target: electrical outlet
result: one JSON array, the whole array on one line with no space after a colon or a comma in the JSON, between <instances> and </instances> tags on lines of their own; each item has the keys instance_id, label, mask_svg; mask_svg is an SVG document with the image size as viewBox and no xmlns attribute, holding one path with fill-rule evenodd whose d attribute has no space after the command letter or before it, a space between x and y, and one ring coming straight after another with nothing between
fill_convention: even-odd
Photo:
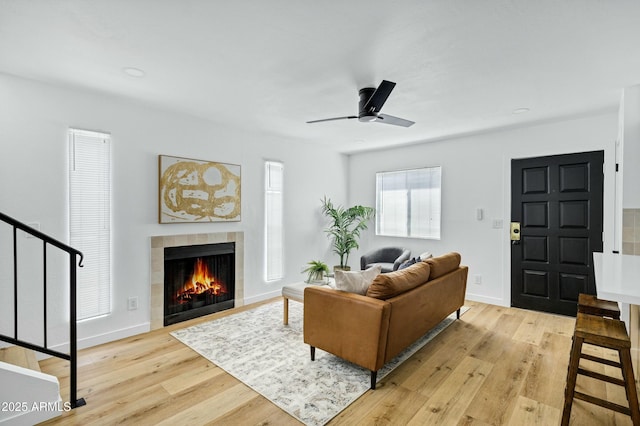
<instances>
[{"instance_id":1,"label":"electrical outlet","mask_svg":"<svg viewBox=\"0 0 640 426\"><path fill-rule=\"evenodd\" d=\"M128 310L137 310L138 308L138 297L129 297L128 300Z\"/></svg>"},{"instance_id":2,"label":"electrical outlet","mask_svg":"<svg viewBox=\"0 0 640 426\"><path fill-rule=\"evenodd\" d=\"M480 275L474 275L474 284L477 285L481 285L482 283L482 276Z\"/></svg>"}]
</instances>

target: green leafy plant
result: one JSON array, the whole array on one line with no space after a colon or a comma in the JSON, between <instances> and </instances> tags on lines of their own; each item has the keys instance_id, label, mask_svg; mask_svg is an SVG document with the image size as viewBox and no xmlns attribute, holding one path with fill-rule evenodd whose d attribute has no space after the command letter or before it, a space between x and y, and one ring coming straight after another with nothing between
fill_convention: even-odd
<instances>
[{"instance_id":1,"label":"green leafy plant","mask_svg":"<svg viewBox=\"0 0 640 426\"><path fill-rule=\"evenodd\" d=\"M347 268L349 254L351 250L359 248L358 241L361 231L367 229L367 222L373 218L375 213L375 208L358 205L349 208L345 208L341 206L336 206L325 196L322 200L322 211L332 222L325 231L332 239L333 250L340 258L340 268Z\"/></svg>"},{"instance_id":2,"label":"green leafy plant","mask_svg":"<svg viewBox=\"0 0 640 426\"><path fill-rule=\"evenodd\" d=\"M308 273L308 277L306 282L309 283L313 281L320 281L324 279L325 274L329 273L328 265L321 261L313 260L307 263L308 267L302 271Z\"/></svg>"}]
</instances>

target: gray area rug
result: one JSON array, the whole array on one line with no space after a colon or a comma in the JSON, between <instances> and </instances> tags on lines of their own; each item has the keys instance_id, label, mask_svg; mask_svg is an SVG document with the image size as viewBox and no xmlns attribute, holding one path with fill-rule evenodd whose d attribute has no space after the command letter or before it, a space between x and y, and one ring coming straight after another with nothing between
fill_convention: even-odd
<instances>
[{"instance_id":1,"label":"gray area rug","mask_svg":"<svg viewBox=\"0 0 640 426\"><path fill-rule=\"evenodd\" d=\"M309 346L303 343L303 305L294 301L289 303L289 326L283 326L283 301L260 306L253 309L173 332L173 336L299 420L307 425L324 425L368 390L370 383L370 371L318 349L315 362L310 360ZM455 320L454 313L387 364L378 373L378 382Z\"/></svg>"}]
</instances>

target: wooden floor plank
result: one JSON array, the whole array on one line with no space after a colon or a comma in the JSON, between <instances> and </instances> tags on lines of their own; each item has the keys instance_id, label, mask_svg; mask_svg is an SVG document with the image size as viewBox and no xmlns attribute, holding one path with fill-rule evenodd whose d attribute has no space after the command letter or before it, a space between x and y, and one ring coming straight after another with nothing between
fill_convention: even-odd
<instances>
[{"instance_id":1,"label":"wooden floor plank","mask_svg":"<svg viewBox=\"0 0 640 426\"><path fill-rule=\"evenodd\" d=\"M474 324L479 329L484 329L488 330L493 329L498 322L500 318L504 313L509 311L509 309L493 305L487 305L476 303L475 305L471 305L471 309L462 316L462 319Z\"/></svg>"},{"instance_id":2,"label":"wooden floor plank","mask_svg":"<svg viewBox=\"0 0 640 426\"><path fill-rule=\"evenodd\" d=\"M198 357L199 359L185 366L179 371L174 371L172 376L161 382L161 386L171 395L176 395L185 390L195 386L201 386L203 382L209 381L222 374L225 374L225 371L211 363L203 357Z\"/></svg>"},{"instance_id":3,"label":"wooden floor plank","mask_svg":"<svg viewBox=\"0 0 640 426\"><path fill-rule=\"evenodd\" d=\"M438 388L440 383L446 379L460 362L467 356L475 345L483 339L484 333L471 324L460 325L455 324L448 327L457 332L443 334L439 337L448 344L435 349L427 359L414 369L403 365L391 374L388 380L395 380L404 387L430 397ZM425 347L421 351L430 351L431 347Z\"/></svg>"},{"instance_id":4,"label":"wooden floor plank","mask_svg":"<svg viewBox=\"0 0 640 426\"><path fill-rule=\"evenodd\" d=\"M385 425L392 425L407 424L415 415L418 410L427 402L428 398L421 394L397 385L391 385L384 388L377 396L378 390L370 393L369 398L360 398L364 403L372 405L368 411L354 410L353 413L358 418L353 418L353 423L362 425L366 424ZM339 419L344 422L350 417L344 416ZM369 401L378 401L372 404ZM362 416L363 412L367 414ZM352 413L352 409L348 412Z\"/></svg>"},{"instance_id":5,"label":"wooden floor plank","mask_svg":"<svg viewBox=\"0 0 640 426\"><path fill-rule=\"evenodd\" d=\"M297 426L303 424L284 411L279 409L274 409L274 404L262 396L256 395L256 397L226 413L225 415L209 423L209 425L218 425L222 426L233 425L258 425L265 426L269 425L286 426Z\"/></svg>"},{"instance_id":6,"label":"wooden floor plank","mask_svg":"<svg viewBox=\"0 0 640 426\"><path fill-rule=\"evenodd\" d=\"M520 326L512 338L515 340L534 345L539 345L542 339L544 331L544 317L533 311L531 311L526 313Z\"/></svg>"},{"instance_id":7,"label":"wooden floor plank","mask_svg":"<svg viewBox=\"0 0 640 426\"><path fill-rule=\"evenodd\" d=\"M256 393L243 383L239 383L220 394L201 400L197 400L188 408L178 411L173 415L157 423L158 426L172 426L180 424L193 425L198 425L205 424L223 417L227 413L247 403L247 400L257 397Z\"/></svg>"},{"instance_id":8,"label":"wooden floor plank","mask_svg":"<svg viewBox=\"0 0 640 426\"><path fill-rule=\"evenodd\" d=\"M558 424L558 415L562 403L572 334L575 320L571 318L468 301L470 310L380 382L377 390L367 392L331 421L329 425L451 424L456 425ZM80 351L79 356L79 396L85 397L87 404L46 423L51 425L96 424L199 424L297 425L301 423L260 395L170 336L169 332L270 302L262 302ZM630 418L581 401L574 401L572 425L631 425ZM68 400L68 362L52 358L39 362L42 371L59 377L63 399ZM600 397L624 398L620 390L580 376L577 388ZM585 348L591 353L609 357L614 355L597 348ZM603 366L593 366L598 371L605 372Z\"/></svg>"},{"instance_id":9,"label":"wooden floor plank","mask_svg":"<svg viewBox=\"0 0 640 426\"><path fill-rule=\"evenodd\" d=\"M522 390L521 395L526 398L561 410L563 407L565 385L566 385L567 368L571 344L571 340L568 336L545 332L540 345L533 359ZM553 356L557 354L560 356Z\"/></svg>"},{"instance_id":10,"label":"wooden floor plank","mask_svg":"<svg viewBox=\"0 0 640 426\"><path fill-rule=\"evenodd\" d=\"M471 357L467 356L458 364L452 373L412 418L407 425L456 424L461 414L465 412L467 408L493 368L493 364Z\"/></svg>"},{"instance_id":11,"label":"wooden floor plank","mask_svg":"<svg viewBox=\"0 0 640 426\"><path fill-rule=\"evenodd\" d=\"M494 368L482 385L466 412L470 417L484 421L491 424L506 424L515 405L517 398L521 391L536 352L533 345L517 341L512 341L509 346L504 348L503 355L493 364Z\"/></svg>"},{"instance_id":12,"label":"wooden floor plank","mask_svg":"<svg viewBox=\"0 0 640 426\"><path fill-rule=\"evenodd\" d=\"M526 426L553 425L559 424L562 416L562 409L555 408L523 396L519 396L516 401L515 408L508 423L513 425Z\"/></svg>"}]
</instances>

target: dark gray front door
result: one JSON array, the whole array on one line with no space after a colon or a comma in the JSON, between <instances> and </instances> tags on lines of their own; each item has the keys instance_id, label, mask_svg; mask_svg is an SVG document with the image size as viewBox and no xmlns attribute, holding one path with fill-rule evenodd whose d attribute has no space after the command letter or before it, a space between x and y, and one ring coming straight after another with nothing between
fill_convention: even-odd
<instances>
[{"instance_id":1,"label":"dark gray front door","mask_svg":"<svg viewBox=\"0 0 640 426\"><path fill-rule=\"evenodd\" d=\"M520 241L511 241L511 305L515 307L576 316L578 293L596 294L592 260L592 251L602 251L603 209L603 173L604 151L591 152L512 160L512 201L511 208L512 222L520 222Z\"/></svg>"}]
</instances>

